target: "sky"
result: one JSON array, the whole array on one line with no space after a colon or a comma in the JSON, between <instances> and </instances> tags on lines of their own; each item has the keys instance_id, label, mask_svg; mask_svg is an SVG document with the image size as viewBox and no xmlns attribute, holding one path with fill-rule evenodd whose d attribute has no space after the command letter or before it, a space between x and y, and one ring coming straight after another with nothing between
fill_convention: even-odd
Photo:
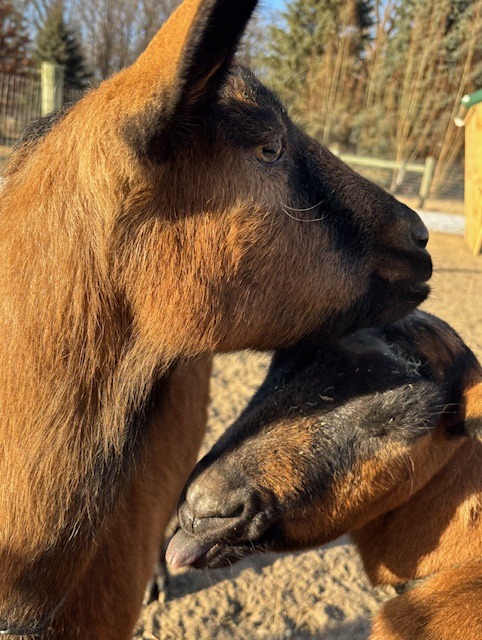
<instances>
[{"instance_id":1,"label":"sky","mask_svg":"<svg viewBox=\"0 0 482 640\"><path fill-rule=\"evenodd\" d=\"M282 7L284 5L285 1L286 0L262 0L262 2L266 7L273 8L277 9Z\"/></svg>"},{"instance_id":2,"label":"sky","mask_svg":"<svg viewBox=\"0 0 482 640\"><path fill-rule=\"evenodd\" d=\"M283 9L284 5L290 0L260 0L258 6L258 13L263 16L270 16L273 12L278 10Z\"/></svg>"}]
</instances>

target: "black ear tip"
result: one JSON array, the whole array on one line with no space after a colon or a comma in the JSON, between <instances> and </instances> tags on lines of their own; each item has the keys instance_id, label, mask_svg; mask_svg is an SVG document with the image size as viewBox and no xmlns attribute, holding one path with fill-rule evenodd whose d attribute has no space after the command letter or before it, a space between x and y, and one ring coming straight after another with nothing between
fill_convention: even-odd
<instances>
[{"instance_id":1,"label":"black ear tip","mask_svg":"<svg viewBox=\"0 0 482 640\"><path fill-rule=\"evenodd\" d=\"M211 31L212 33L219 29L228 33L243 31L246 25L258 4L258 0L212 0L211 2L207 2L204 8L204 11L208 21L211 22Z\"/></svg>"},{"instance_id":2,"label":"black ear tip","mask_svg":"<svg viewBox=\"0 0 482 640\"><path fill-rule=\"evenodd\" d=\"M238 11L243 10L248 12L253 11L257 4L258 4L258 0L212 0L208 3L212 6L217 7L225 6L228 9L234 14Z\"/></svg>"}]
</instances>

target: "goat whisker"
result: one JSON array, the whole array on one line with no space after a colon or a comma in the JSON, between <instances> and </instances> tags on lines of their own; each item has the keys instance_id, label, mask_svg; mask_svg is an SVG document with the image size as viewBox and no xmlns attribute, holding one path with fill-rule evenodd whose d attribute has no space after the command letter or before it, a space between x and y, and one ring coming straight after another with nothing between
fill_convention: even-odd
<instances>
[{"instance_id":1,"label":"goat whisker","mask_svg":"<svg viewBox=\"0 0 482 640\"><path fill-rule=\"evenodd\" d=\"M316 208L321 205L324 201L325 200L322 200L317 203L316 204L306 208L297 208L289 206L283 203L282 204L283 207L288 209L292 211L303 212L312 210Z\"/></svg>"},{"instance_id":2,"label":"goat whisker","mask_svg":"<svg viewBox=\"0 0 482 640\"><path fill-rule=\"evenodd\" d=\"M321 221L327 216L323 216L316 218L307 219L303 218L299 218L291 214L289 211L302 212L306 212L311 211L315 209L321 205L325 201L321 199L321 201L310 207L304 208L297 208L291 207L282 203L281 204L283 210L287 216L294 220L302 222L314 222Z\"/></svg>"}]
</instances>

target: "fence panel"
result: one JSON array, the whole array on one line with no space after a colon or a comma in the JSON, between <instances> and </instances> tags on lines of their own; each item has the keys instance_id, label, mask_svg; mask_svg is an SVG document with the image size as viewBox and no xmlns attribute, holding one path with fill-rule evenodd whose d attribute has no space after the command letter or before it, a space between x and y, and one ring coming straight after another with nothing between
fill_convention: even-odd
<instances>
[{"instance_id":1,"label":"fence panel","mask_svg":"<svg viewBox=\"0 0 482 640\"><path fill-rule=\"evenodd\" d=\"M20 136L25 126L41 115L41 85L40 80L33 78L27 78L5 74L0 74L0 146L9 147L13 146Z\"/></svg>"},{"instance_id":2,"label":"fence panel","mask_svg":"<svg viewBox=\"0 0 482 640\"><path fill-rule=\"evenodd\" d=\"M431 158L427 158L425 164L419 163L405 163L377 158L372 158L346 154L341 154L341 158L356 171L397 196L417 200L420 207L428 197L442 201L451 200L463 203L464 197L464 171L463 166L453 166L445 175L443 181L432 182L436 162Z\"/></svg>"}]
</instances>

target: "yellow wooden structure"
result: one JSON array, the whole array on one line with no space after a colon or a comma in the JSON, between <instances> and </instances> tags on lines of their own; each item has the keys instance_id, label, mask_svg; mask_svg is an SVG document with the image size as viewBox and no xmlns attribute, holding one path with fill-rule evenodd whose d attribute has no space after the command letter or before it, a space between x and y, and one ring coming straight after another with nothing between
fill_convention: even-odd
<instances>
[{"instance_id":1,"label":"yellow wooden structure","mask_svg":"<svg viewBox=\"0 0 482 640\"><path fill-rule=\"evenodd\" d=\"M482 254L482 101L473 100L476 94L466 97L464 106L470 107L465 120L465 207L466 229L466 239L469 246L474 255ZM479 96L482 100L482 91L478 91Z\"/></svg>"}]
</instances>

